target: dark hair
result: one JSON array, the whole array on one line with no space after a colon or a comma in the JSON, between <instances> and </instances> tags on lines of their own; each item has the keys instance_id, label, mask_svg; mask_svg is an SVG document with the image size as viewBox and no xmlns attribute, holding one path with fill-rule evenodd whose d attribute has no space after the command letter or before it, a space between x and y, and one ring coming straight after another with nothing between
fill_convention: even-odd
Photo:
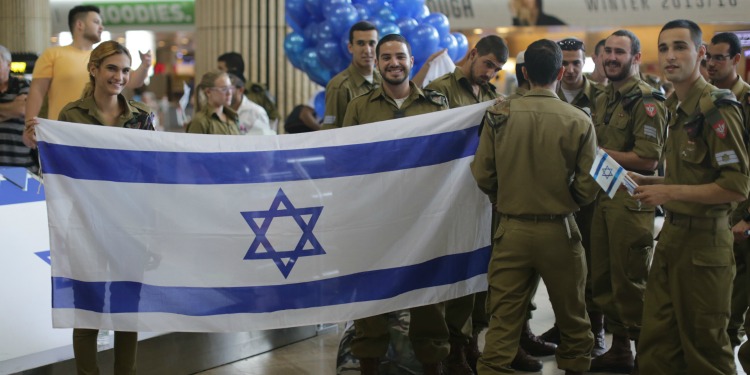
<instances>
[{"instance_id":1,"label":"dark hair","mask_svg":"<svg viewBox=\"0 0 750 375\"><path fill-rule=\"evenodd\" d=\"M635 55L641 52L641 47L639 38L635 34L628 30L621 29L614 32L609 36L614 36L627 37L631 42L631 55Z\"/></svg>"},{"instance_id":2,"label":"dark hair","mask_svg":"<svg viewBox=\"0 0 750 375\"><path fill-rule=\"evenodd\" d=\"M659 34L659 35L666 30L672 29L683 28L688 29L696 50L699 50L702 45L702 31L698 25L694 22L689 20L681 19L671 21L664 25Z\"/></svg>"},{"instance_id":3,"label":"dark hair","mask_svg":"<svg viewBox=\"0 0 750 375\"><path fill-rule=\"evenodd\" d=\"M245 66L243 58L239 53L235 52L230 52L220 55L217 59L217 61L225 63L227 69L227 73L231 73L236 75L244 80L244 74Z\"/></svg>"},{"instance_id":4,"label":"dark hair","mask_svg":"<svg viewBox=\"0 0 750 375\"><path fill-rule=\"evenodd\" d=\"M100 10L97 6L89 5L81 5L73 7L69 12L68 15L68 23L69 29L72 34L76 21L85 19L89 12L94 12L100 15Z\"/></svg>"},{"instance_id":5,"label":"dark hair","mask_svg":"<svg viewBox=\"0 0 750 375\"><path fill-rule=\"evenodd\" d=\"M507 44L505 42L501 37L494 35L488 35L479 40L475 47L479 56L484 56L490 53L500 62L503 63L507 62L509 53Z\"/></svg>"},{"instance_id":6,"label":"dark hair","mask_svg":"<svg viewBox=\"0 0 750 375\"><path fill-rule=\"evenodd\" d=\"M402 35L398 34L389 34L380 39L376 47L376 57L378 60L380 56L379 54L380 46L387 42L396 41L405 44L410 56L411 54L411 48L407 40Z\"/></svg>"},{"instance_id":7,"label":"dark hair","mask_svg":"<svg viewBox=\"0 0 750 375\"><path fill-rule=\"evenodd\" d=\"M595 48L594 53L597 57L601 51L601 50L605 45L606 39L602 39L596 44Z\"/></svg>"},{"instance_id":8,"label":"dark hair","mask_svg":"<svg viewBox=\"0 0 750 375\"><path fill-rule=\"evenodd\" d=\"M352 44L353 42L353 36L355 31L367 31L376 30L377 32L377 28L373 23L366 21L359 21L352 26L349 31L349 43Z\"/></svg>"},{"instance_id":9,"label":"dark hair","mask_svg":"<svg viewBox=\"0 0 750 375\"><path fill-rule=\"evenodd\" d=\"M585 47L584 43L580 40L575 38L567 38L557 42L558 46L564 51L576 51L580 50L584 52L585 56Z\"/></svg>"},{"instance_id":10,"label":"dark hair","mask_svg":"<svg viewBox=\"0 0 750 375\"><path fill-rule=\"evenodd\" d=\"M713 36L711 40L711 44L727 43L729 46L729 51L730 57L734 57L741 52L741 44L739 39L737 35L733 33L727 32L723 32Z\"/></svg>"},{"instance_id":11,"label":"dark hair","mask_svg":"<svg viewBox=\"0 0 750 375\"><path fill-rule=\"evenodd\" d=\"M532 43L526 50L524 55L525 65L529 81L534 84L541 85L548 85L556 80L559 71L562 66L562 52L557 43L547 39L542 39Z\"/></svg>"}]
</instances>

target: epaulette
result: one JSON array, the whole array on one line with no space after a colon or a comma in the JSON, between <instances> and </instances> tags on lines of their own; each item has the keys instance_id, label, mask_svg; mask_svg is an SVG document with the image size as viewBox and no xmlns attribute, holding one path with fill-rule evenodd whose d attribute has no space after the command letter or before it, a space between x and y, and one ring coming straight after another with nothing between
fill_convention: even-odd
<instances>
[{"instance_id":1,"label":"epaulette","mask_svg":"<svg viewBox=\"0 0 750 375\"><path fill-rule=\"evenodd\" d=\"M130 100L129 104L140 112L138 115L126 122L123 126L125 128L139 129L146 130L155 130L153 123L155 115L150 110L145 104L136 101Z\"/></svg>"},{"instance_id":2,"label":"epaulette","mask_svg":"<svg viewBox=\"0 0 750 375\"><path fill-rule=\"evenodd\" d=\"M423 91L426 98L435 105L448 107L449 106L447 97L443 94L437 91L428 89L424 89Z\"/></svg>"},{"instance_id":3,"label":"epaulette","mask_svg":"<svg viewBox=\"0 0 750 375\"><path fill-rule=\"evenodd\" d=\"M707 124L713 129L715 133L720 139L724 139L727 134L727 125L719 112L718 108L728 105L736 105L741 111L741 106L731 91L727 89L718 89L710 92L710 95L705 95L700 98L698 109L706 124Z\"/></svg>"},{"instance_id":4,"label":"epaulette","mask_svg":"<svg viewBox=\"0 0 750 375\"><path fill-rule=\"evenodd\" d=\"M483 122L494 129L497 129L505 123L510 115L510 106L511 100L505 100L505 101L495 104L489 108L485 114Z\"/></svg>"},{"instance_id":5,"label":"epaulette","mask_svg":"<svg viewBox=\"0 0 750 375\"><path fill-rule=\"evenodd\" d=\"M657 115L658 111L657 105L657 101L664 102L666 99L665 95L661 92L657 90L654 90L650 87L641 87L644 108L648 116L653 118Z\"/></svg>"},{"instance_id":6,"label":"epaulette","mask_svg":"<svg viewBox=\"0 0 750 375\"><path fill-rule=\"evenodd\" d=\"M128 100L129 105L135 108L140 112L143 113L147 113L147 114L152 112L150 108L145 104L144 103L133 100Z\"/></svg>"},{"instance_id":7,"label":"epaulette","mask_svg":"<svg viewBox=\"0 0 750 375\"><path fill-rule=\"evenodd\" d=\"M580 107L576 105L572 105L573 107L578 109L585 113L590 119L591 117L591 109L588 107Z\"/></svg>"},{"instance_id":8,"label":"epaulette","mask_svg":"<svg viewBox=\"0 0 750 375\"><path fill-rule=\"evenodd\" d=\"M621 102L624 110L629 111L635 102L642 97L643 97L643 94L641 90L637 90L627 94L622 97Z\"/></svg>"},{"instance_id":9,"label":"epaulette","mask_svg":"<svg viewBox=\"0 0 750 375\"><path fill-rule=\"evenodd\" d=\"M265 93L266 90L264 86L260 84L256 83L250 83L249 88L252 92L259 93Z\"/></svg>"}]
</instances>

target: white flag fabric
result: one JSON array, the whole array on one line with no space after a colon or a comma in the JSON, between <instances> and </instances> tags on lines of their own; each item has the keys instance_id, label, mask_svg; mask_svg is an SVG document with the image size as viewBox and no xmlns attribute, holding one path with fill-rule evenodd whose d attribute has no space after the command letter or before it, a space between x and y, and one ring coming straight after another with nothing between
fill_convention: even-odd
<instances>
[{"instance_id":1,"label":"white flag fabric","mask_svg":"<svg viewBox=\"0 0 750 375\"><path fill-rule=\"evenodd\" d=\"M597 153L591 169L590 174L610 198L613 198L615 194L625 179L627 171L622 167L604 151L600 148L597 148Z\"/></svg>"},{"instance_id":2,"label":"white flag fabric","mask_svg":"<svg viewBox=\"0 0 750 375\"><path fill-rule=\"evenodd\" d=\"M489 102L453 110L342 129L282 136L250 137L164 133L40 120L37 132L47 200L51 247L53 326L63 328L95 328L131 331L171 331L222 332L277 328L342 321L448 300L487 289L486 271L490 253L490 205L487 197L477 188L469 167L478 143L479 124Z\"/></svg>"}]
</instances>

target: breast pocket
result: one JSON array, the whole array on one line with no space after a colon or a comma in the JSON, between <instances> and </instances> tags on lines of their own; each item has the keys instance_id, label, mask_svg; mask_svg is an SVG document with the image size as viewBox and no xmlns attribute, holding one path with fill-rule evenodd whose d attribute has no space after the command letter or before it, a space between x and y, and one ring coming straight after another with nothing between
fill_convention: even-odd
<instances>
[{"instance_id":1,"label":"breast pocket","mask_svg":"<svg viewBox=\"0 0 750 375\"><path fill-rule=\"evenodd\" d=\"M685 162L691 164L696 165L700 164L705 159L708 149L706 145L702 142L698 140L694 141L689 141L689 140L680 145L679 155L681 159Z\"/></svg>"}]
</instances>

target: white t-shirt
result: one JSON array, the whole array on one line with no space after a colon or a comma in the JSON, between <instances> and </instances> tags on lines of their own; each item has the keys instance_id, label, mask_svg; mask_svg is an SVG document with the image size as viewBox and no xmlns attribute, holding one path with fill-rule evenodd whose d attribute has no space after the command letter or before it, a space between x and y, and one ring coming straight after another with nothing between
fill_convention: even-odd
<instances>
[{"instance_id":1,"label":"white t-shirt","mask_svg":"<svg viewBox=\"0 0 750 375\"><path fill-rule=\"evenodd\" d=\"M248 99L244 94L242 97L242 101L237 111L239 119L238 124L240 134L245 135L273 135L277 134L270 128L270 123L269 118L264 108Z\"/></svg>"}]
</instances>

